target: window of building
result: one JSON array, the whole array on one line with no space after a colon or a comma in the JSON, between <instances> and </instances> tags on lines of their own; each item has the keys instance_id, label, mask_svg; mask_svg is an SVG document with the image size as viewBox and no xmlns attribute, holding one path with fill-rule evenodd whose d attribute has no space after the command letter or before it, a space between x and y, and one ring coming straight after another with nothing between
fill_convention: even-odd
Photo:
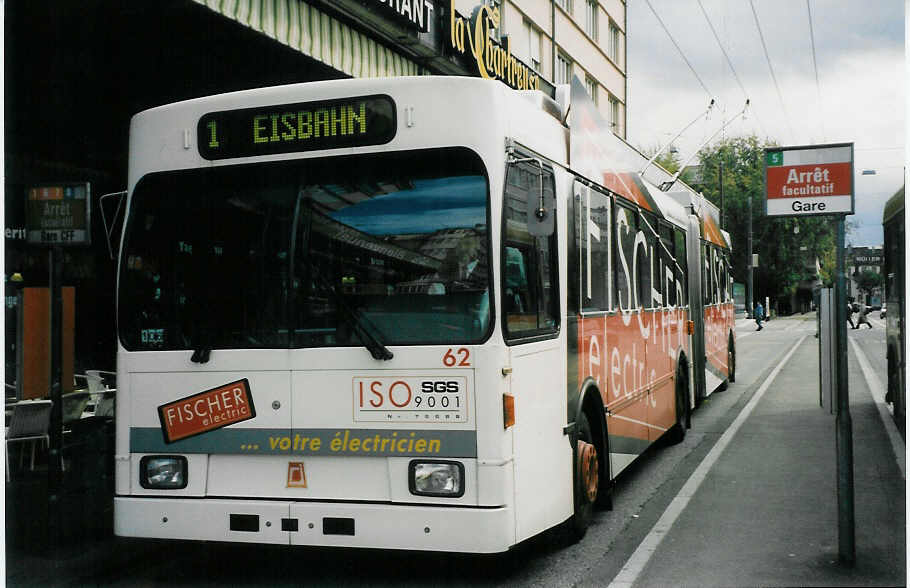
<instances>
[{"instance_id":1,"label":"window of building","mask_svg":"<svg viewBox=\"0 0 910 588\"><path fill-rule=\"evenodd\" d=\"M555 84L567 84L571 82L572 68L572 61L568 57L561 53L557 53L557 60L555 78Z\"/></svg>"},{"instance_id":2,"label":"window of building","mask_svg":"<svg viewBox=\"0 0 910 588\"><path fill-rule=\"evenodd\" d=\"M596 80L591 77L586 75L585 78L585 83L586 89L588 93L595 105L598 103L598 91L597 93L598 84Z\"/></svg>"},{"instance_id":3,"label":"window of building","mask_svg":"<svg viewBox=\"0 0 910 588\"><path fill-rule=\"evenodd\" d=\"M609 29L609 44L607 48L608 55L615 63L619 64L620 52L620 32L617 26L612 22L610 22Z\"/></svg>"},{"instance_id":4,"label":"window of building","mask_svg":"<svg viewBox=\"0 0 910 588\"><path fill-rule=\"evenodd\" d=\"M563 8L567 12L571 14L572 12L572 8L573 0L556 0L556 4Z\"/></svg>"},{"instance_id":5,"label":"window of building","mask_svg":"<svg viewBox=\"0 0 910 588\"><path fill-rule=\"evenodd\" d=\"M598 0L587 0L586 5L586 20L585 24L586 28L586 33L597 42L598 36L598 29L597 25L598 15Z\"/></svg>"},{"instance_id":6,"label":"window of building","mask_svg":"<svg viewBox=\"0 0 910 588\"><path fill-rule=\"evenodd\" d=\"M541 33L534 25L527 21L524 22L528 30L529 54L529 59L531 67L539 72L541 64Z\"/></svg>"},{"instance_id":7,"label":"window of building","mask_svg":"<svg viewBox=\"0 0 910 588\"><path fill-rule=\"evenodd\" d=\"M610 96L609 100L610 104L610 125L614 133L620 134L620 111L619 104L618 100L614 97Z\"/></svg>"},{"instance_id":8,"label":"window of building","mask_svg":"<svg viewBox=\"0 0 910 588\"><path fill-rule=\"evenodd\" d=\"M499 26L490 28L490 35L492 39L499 41L502 35L504 11L502 9L502 0L486 0L489 6L494 9L499 9L500 15Z\"/></svg>"}]
</instances>

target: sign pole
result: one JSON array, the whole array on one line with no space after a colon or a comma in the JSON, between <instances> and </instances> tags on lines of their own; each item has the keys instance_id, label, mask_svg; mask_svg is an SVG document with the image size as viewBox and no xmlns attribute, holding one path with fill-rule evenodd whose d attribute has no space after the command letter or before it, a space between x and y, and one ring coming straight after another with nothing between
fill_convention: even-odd
<instances>
[{"instance_id":1,"label":"sign pole","mask_svg":"<svg viewBox=\"0 0 910 588\"><path fill-rule=\"evenodd\" d=\"M837 353L836 372L837 407L836 424L838 521L839 558L842 562L852 567L855 563L854 477L853 456L852 420L850 415L847 362L846 301L845 266L845 215L839 215L837 223L836 279L836 315L837 319L836 336Z\"/></svg>"},{"instance_id":2,"label":"sign pole","mask_svg":"<svg viewBox=\"0 0 910 588\"><path fill-rule=\"evenodd\" d=\"M48 459L48 527L50 543L55 549L60 543L61 517L60 501L62 490L62 362L62 292L61 288L62 276L62 252L59 246L49 247L50 283L50 339L51 343L50 384L50 396L53 403L51 411Z\"/></svg>"},{"instance_id":3,"label":"sign pole","mask_svg":"<svg viewBox=\"0 0 910 588\"><path fill-rule=\"evenodd\" d=\"M833 402L837 408L835 423L839 560L850 568L855 565L855 518L852 423L849 404L846 321L847 317L846 303L845 246L846 215L855 213L854 166L854 143L834 144L765 148L765 215L779 217L824 216L836 221L836 273L834 299L836 324L833 330L833 358L835 366L830 374L837 397Z\"/></svg>"}]
</instances>

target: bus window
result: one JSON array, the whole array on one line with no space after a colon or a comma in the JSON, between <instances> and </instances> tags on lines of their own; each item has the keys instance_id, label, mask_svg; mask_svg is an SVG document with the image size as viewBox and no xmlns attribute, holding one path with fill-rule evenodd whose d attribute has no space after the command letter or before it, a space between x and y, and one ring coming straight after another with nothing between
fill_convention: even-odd
<instances>
[{"instance_id":1,"label":"bus window","mask_svg":"<svg viewBox=\"0 0 910 588\"><path fill-rule=\"evenodd\" d=\"M503 211L503 286L504 326L506 339L516 339L554 333L558 325L558 304L556 256L556 230L552 231L548 236L533 236L528 229L528 205L540 197L541 181L545 199L552 200L554 193L553 175L551 171L522 162L510 165L507 173Z\"/></svg>"},{"instance_id":2,"label":"bus window","mask_svg":"<svg viewBox=\"0 0 910 588\"><path fill-rule=\"evenodd\" d=\"M675 306L677 303L675 280L676 273L675 269L673 231L670 226L661 223L659 228L660 242L658 249L656 259L660 261L656 266L655 280L657 280L663 299L663 305L666 307Z\"/></svg>"},{"instance_id":3,"label":"bus window","mask_svg":"<svg viewBox=\"0 0 910 588\"><path fill-rule=\"evenodd\" d=\"M609 253L611 221L609 196L596 190L579 185L582 193L577 201L578 211L578 241L581 269L580 276L581 309L586 312L592 312L612 310L610 298L610 265Z\"/></svg>"},{"instance_id":4,"label":"bus window","mask_svg":"<svg viewBox=\"0 0 910 588\"><path fill-rule=\"evenodd\" d=\"M615 277L614 281L615 287L615 298L619 309L627 311L638 307L638 303L633 294L634 277L632 261L634 252L634 245L637 228L637 221L635 211L615 201L615 250L614 259Z\"/></svg>"},{"instance_id":5,"label":"bus window","mask_svg":"<svg viewBox=\"0 0 910 588\"><path fill-rule=\"evenodd\" d=\"M681 229L676 228L674 231L674 251L676 258L676 264L678 267L673 268L676 273L677 295L677 304L684 307L687 303L687 252L685 234Z\"/></svg>"},{"instance_id":6,"label":"bus window","mask_svg":"<svg viewBox=\"0 0 910 588\"><path fill-rule=\"evenodd\" d=\"M334 347L363 345L366 330L388 345L478 343L490 333L488 229L488 183L480 158L465 149L440 149L239 165L149 174L135 187L123 256L118 310L121 341L128 350Z\"/></svg>"},{"instance_id":7,"label":"bus window","mask_svg":"<svg viewBox=\"0 0 910 588\"><path fill-rule=\"evenodd\" d=\"M639 220L639 230L636 237L634 246L635 250L634 265L636 266L639 307L648 309L658 307L663 302L658 300L659 296L653 286L658 284L652 284L653 270L655 265L654 260L657 246L657 238L654 232L657 226L657 221L653 215L641 212Z\"/></svg>"}]
</instances>

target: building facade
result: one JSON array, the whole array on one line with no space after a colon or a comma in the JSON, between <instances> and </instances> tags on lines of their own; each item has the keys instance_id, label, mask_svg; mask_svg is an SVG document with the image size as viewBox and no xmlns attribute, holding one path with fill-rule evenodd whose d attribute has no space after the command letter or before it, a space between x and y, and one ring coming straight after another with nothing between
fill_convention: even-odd
<instances>
[{"instance_id":1,"label":"building facade","mask_svg":"<svg viewBox=\"0 0 910 588\"><path fill-rule=\"evenodd\" d=\"M883 298L883 284L880 278L878 284L869 291L864 291L860 286L859 278L866 272L873 272L881 277L884 259L883 252L883 246L875 246L873 247L849 247L846 253L845 272L847 279L847 296L861 303L877 308L881 306Z\"/></svg>"}]
</instances>

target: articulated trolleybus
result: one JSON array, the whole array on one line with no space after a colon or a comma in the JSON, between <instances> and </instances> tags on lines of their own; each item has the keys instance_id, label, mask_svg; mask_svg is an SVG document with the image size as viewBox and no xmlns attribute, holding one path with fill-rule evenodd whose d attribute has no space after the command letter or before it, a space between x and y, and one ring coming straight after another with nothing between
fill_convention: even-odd
<instances>
[{"instance_id":1,"label":"articulated trolleybus","mask_svg":"<svg viewBox=\"0 0 910 588\"><path fill-rule=\"evenodd\" d=\"M497 553L562 522L576 537L584 533L595 503L608 503L614 478L661 436L678 442L698 401L733 378L735 353L728 236L717 228L717 209L612 134L577 81L559 90L557 100L474 78L424 77L330 81L266 88L191 100L141 112L131 122L127 215L119 262L115 528L118 535L135 537Z\"/></svg>"}]
</instances>

